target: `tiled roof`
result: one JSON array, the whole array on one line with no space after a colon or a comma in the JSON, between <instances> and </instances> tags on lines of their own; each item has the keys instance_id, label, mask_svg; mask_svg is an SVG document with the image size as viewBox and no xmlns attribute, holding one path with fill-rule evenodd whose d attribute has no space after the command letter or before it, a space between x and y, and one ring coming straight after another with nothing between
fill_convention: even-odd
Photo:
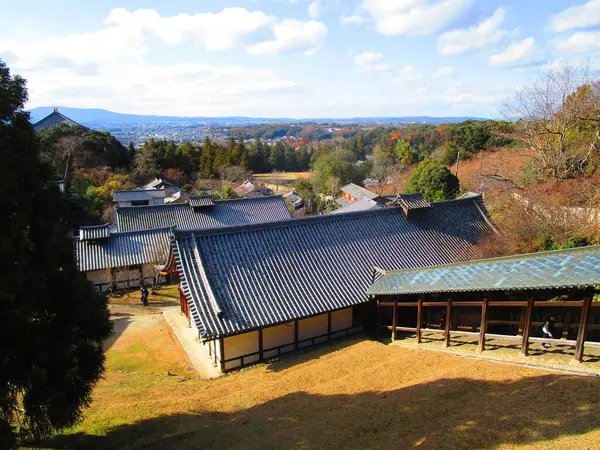
<instances>
[{"instance_id":1,"label":"tiled roof","mask_svg":"<svg viewBox=\"0 0 600 450\"><path fill-rule=\"evenodd\" d=\"M289 220L291 216L283 199L277 195L270 197L216 201L213 207L194 210L188 203L163 205L122 207L117 208L117 223L119 231L128 231L175 226L180 230L217 228L275 221Z\"/></svg>"},{"instance_id":2,"label":"tiled roof","mask_svg":"<svg viewBox=\"0 0 600 450\"><path fill-rule=\"evenodd\" d=\"M332 212L330 214L340 214L349 212L364 211L374 209L383 208L383 206L373 200L364 197L358 200Z\"/></svg>"},{"instance_id":3,"label":"tiled roof","mask_svg":"<svg viewBox=\"0 0 600 450\"><path fill-rule=\"evenodd\" d=\"M353 197L359 199L363 197L368 197L366 198L373 199L379 197L379 195L353 183L349 183L341 188L340 191L350 194Z\"/></svg>"},{"instance_id":4,"label":"tiled roof","mask_svg":"<svg viewBox=\"0 0 600 450\"><path fill-rule=\"evenodd\" d=\"M409 209L415 209L426 208L430 206L430 203L424 199L422 193L414 193L412 194L402 194L398 195L397 201L398 205L404 208Z\"/></svg>"},{"instance_id":5,"label":"tiled roof","mask_svg":"<svg viewBox=\"0 0 600 450\"><path fill-rule=\"evenodd\" d=\"M276 223L207 231L175 232L174 249L182 285L189 303L191 314L203 338L223 336L367 302L365 293L371 282L373 265L389 269L422 267L461 261L472 257L478 239L493 232L475 199L438 203L425 210L419 221L408 220L401 208L390 208L350 214L321 216Z\"/></svg>"},{"instance_id":6,"label":"tiled roof","mask_svg":"<svg viewBox=\"0 0 600 450\"><path fill-rule=\"evenodd\" d=\"M590 287L600 284L600 246L587 247L479 260L462 263L422 269L402 270L388 272L368 289L368 294L406 294L448 292L547 289L582 287Z\"/></svg>"},{"instance_id":7,"label":"tiled roof","mask_svg":"<svg viewBox=\"0 0 600 450\"><path fill-rule=\"evenodd\" d=\"M40 130L49 128L53 126L61 123L65 123L72 126L82 126L66 116L61 113L55 108L55 110L47 116L43 118L34 124L33 123L33 127L36 132Z\"/></svg>"},{"instance_id":8,"label":"tiled roof","mask_svg":"<svg viewBox=\"0 0 600 450\"><path fill-rule=\"evenodd\" d=\"M163 189L133 189L135 190L115 191L113 197L113 202L134 201L139 201L150 200L154 198L164 198L166 195L166 191Z\"/></svg>"},{"instance_id":9,"label":"tiled roof","mask_svg":"<svg viewBox=\"0 0 600 450\"><path fill-rule=\"evenodd\" d=\"M96 240L101 239L108 238L110 233L110 229L109 224L102 224L104 225L80 227L80 240Z\"/></svg>"},{"instance_id":10,"label":"tiled roof","mask_svg":"<svg viewBox=\"0 0 600 450\"><path fill-rule=\"evenodd\" d=\"M164 228L143 231L120 233L111 233L108 239L100 241L84 241L76 238L76 258L79 270L84 272L88 271L105 269L111 267L120 267L147 263L164 264L168 256L170 228Z\"/></svg>"},{"instance_id":11,"label":"tiled roof","mask_svg":"<svg viewBox=\"0 0 600 450\"><path fill-rule=\"evenodd\" d=\"M190 206L194 208L197 207L201 207L214 206L215 203L210 195L206 195L202 196L195 196L189 197L189 201L188 202Z\"/></svg>"}]
</instances>

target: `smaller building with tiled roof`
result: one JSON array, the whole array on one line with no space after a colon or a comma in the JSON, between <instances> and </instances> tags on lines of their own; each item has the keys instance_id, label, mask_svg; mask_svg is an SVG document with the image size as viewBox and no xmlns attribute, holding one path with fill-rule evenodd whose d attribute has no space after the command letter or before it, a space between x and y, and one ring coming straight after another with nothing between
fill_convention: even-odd
<instances>
[{"instance_id":1,"label":"smaller building with tiled roof","mask_svg":"<svg viewBox=\"0 0 600 450\"><path fill-rule=\"evenodd\" d=\"M47 116L32 125L36 132L63 123L72 126L81 126L81 125L59 112L58 108L54 108L53 112Z\"/></svg>"},{"instance_id":2,"label":"smaller building with tiled roof","mask_svg":"<svg viewBox=\"0 0 600 450\"><path fill-rule=\"evenodd\" d=\"M209 201L207 197L193 197L186 203L150 206L118 207L116 213L118 231L131 231L174 226L179 230L198 229L208 229L278 221L289 220L291 216L284 200L279 196L269 196L271 197Z\"/></svg>"},{"instance_id":3,"label":"smaller building with tiled roof","mask_svg":"<svg viewBox=\"0 0 600 450\"><path fill-rule=\"evenodd\" d=\"M350 202L354 202L363 198L367 198L372 200L381 196L368 190L360 186L353 183L349 183L341 188L340 189L341 196L346 200Z\"/></svg>"}]
</instances>

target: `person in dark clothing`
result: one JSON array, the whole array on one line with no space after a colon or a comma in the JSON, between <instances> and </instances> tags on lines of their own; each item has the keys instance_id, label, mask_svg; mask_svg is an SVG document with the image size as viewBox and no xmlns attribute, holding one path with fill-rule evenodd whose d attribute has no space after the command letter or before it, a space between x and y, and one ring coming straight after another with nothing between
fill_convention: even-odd
<instances>
[{"instance_id":1,"label":"person in dark clothing","mask_svg":"<svg viewBox=\"0 0 600 450\"><path fill-rule=\"evenodd\" d=\"M556 316L551 316L543 325L542 329L543 337L545 338L549 338L553 339L554 337L552 332L553 330L553 326L556 321ZM545 342L541 344L544 349L549 349L551 346L551 344Z\"/></svg>"},{"instance_id":2,"label":"person in dark clothing","mask_svg":"<svg viewBox=\"0 0 600 450\"><path fill-rule=\"evenodd\" d=\"M149 292L148 294L148 289L143 285L141 288L141 299L143 306L148 306L148 298Z\"/></svg>"}]
</instances>

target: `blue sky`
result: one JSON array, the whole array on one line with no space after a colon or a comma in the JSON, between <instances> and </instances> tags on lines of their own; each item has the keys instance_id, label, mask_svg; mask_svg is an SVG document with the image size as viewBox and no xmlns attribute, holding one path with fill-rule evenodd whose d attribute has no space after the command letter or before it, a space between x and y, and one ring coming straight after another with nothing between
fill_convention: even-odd
<instances>
[{"instance_id":1,"label":"blue sky","mask_svg":"<svg viewBox=\"0 0 600 450\"><path fill-rule=\"evenodd\" d=\"M600 50L600 0L351 0L128 1L30 0L25 5L15 2L3 7L0 17L0 55L15 72L27 78L31 96L27 107L44 106L98 107L128 113L200 116L321 117L391 116L412 115L498 117L500 104L522 86L535 80L544 72L565 63L596 65Z\"/></svg>"}]
</instances>

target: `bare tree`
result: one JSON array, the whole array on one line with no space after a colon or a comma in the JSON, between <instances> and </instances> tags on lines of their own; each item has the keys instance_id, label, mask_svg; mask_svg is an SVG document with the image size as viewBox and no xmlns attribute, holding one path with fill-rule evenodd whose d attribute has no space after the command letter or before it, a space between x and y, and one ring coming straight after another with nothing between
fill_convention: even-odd
<instances>
[{"instance_id":1,"label":"bare tree","mask_svg":"<svg viewBox=\"0 0 600 450\"><path fill-rule=\"evenodd\" d=\"M502 109L503 115L510 120L518 119L512 136L536 153L527 167L525 174L534 182L550 177L556 180L562 180L584 172L587 164L592 156L598 152L600 113L600 87L595 76L586 68L577 68L566 65L559 69L546 73L538 82L525 87L518 92L513 100L505 103Z\"/></svg>"}]
</instances>

